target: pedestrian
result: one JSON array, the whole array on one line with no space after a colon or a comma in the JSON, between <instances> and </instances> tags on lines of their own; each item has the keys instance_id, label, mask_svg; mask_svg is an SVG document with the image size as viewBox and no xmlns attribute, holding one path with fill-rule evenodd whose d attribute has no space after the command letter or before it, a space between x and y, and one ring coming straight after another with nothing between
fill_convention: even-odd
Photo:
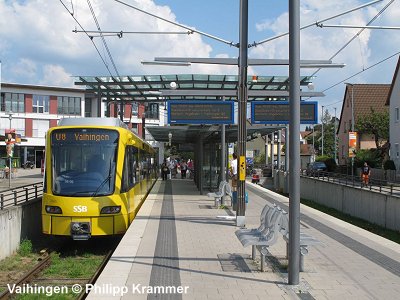
<instances>
[{"instance_id":1,"label":"pedestrian","mask_svg":"<svg viewBox=\"0 0 400 300\"><path fill-rule=\"evenodd\" d=\"M161 170L162 180L167 180L168 174L169 174L169 170L168 166L167 161L165 158L164 161L161 166Z\"/></svg>"},{"instance_id":2,"label":"pedestrian","mask_svg":"<svg viewBox=\"0 0 400 300\"><path fill-rule=\"evenodd\" d=\"M173 158L170 158L168 162L169 173L169 177L171 180L174 174L175 167L175 163Z\"/></svg>"},{"instance_id":3,"label":"pedestrian","mask_svg":"<svg viewBox=\"0 0 400 300\"><path fill-rule=\"evenodd\" d=\"M231 162L230 173L231 181L232 191L236 191L237 187L237 179L238 181L237 174L237 157L236 153L233 153L233 159Z\"/></svg>"},{"instance_id":4,"label":"pedestrian","mask_svg":"<svg viewBox=\"0 0 400 300\"><path fill-rule=\"evenodd\" d=\"M364 161L364 166L362 167L361 176L363 185L367 186L369 184L369 180L371 173L371 169L366 161L365 163Z\"/></svg>"},{"instance_id":5,"label":"pedestrian","mask_svg":"<svg viewBox=\"0 0 400 300\"><path fill-rule=\"evenodd\" d=\"M231 165L229 170L229 174L231 179L232 193L232 199L231 197L232 203L232 207L235 212L237 209L237 182L238 178L237 169L237 157L236 153L233 153L233 160L231 161Z\"/></svg>"},{"instance_id":6,"label":"pedestrian","mask_svg":"<svg viewBox=\"0 0 400 300\"><path fill-rule=\"evenodd\" d=\"M181 174L181 178L186 178L186 174L188 166L185 160L182 160L181 164L180 165Z\"/></svg>"},{"instance_id":7,"label":"pedestrian","mask_svg":"<svg viewBox=\"0 0 400 300\"><path fill-rule=\"evenodd\" d=\"M187 168L189 171L189 178L192 179L194 178L194 165L193 160L189 159L187 164Z\"/></svg>"}]
</instances>

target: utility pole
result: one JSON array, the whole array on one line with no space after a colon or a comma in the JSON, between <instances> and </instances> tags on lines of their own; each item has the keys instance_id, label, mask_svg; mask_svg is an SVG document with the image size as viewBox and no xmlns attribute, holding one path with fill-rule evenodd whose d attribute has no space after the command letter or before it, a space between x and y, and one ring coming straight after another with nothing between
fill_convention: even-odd
<instances>
[{"instance_id":1,"label":"utility pole","mask_svg":"<svg viewBox=\"0 0 400 300\"><path fill-rule=\"evenodd\" d=\"M324 154L324 106L322 106L322 117L321 119L322 127L321 131L322 129L322 142L321 140L322 146L321 146L322 148L322 157Z\"/></svg>"},{"instance_id":2,"label":"utility pole","mask_svg":"<svg viewBox=\"0 0 400 300\"><path fill-rule=\"evenodd\" d=\"M334 114L334 158L336 165L337 163L337 132L336 134L337 129L336 114L336 106L334 109L335 113Z\"/></svg>"}]
</instances>

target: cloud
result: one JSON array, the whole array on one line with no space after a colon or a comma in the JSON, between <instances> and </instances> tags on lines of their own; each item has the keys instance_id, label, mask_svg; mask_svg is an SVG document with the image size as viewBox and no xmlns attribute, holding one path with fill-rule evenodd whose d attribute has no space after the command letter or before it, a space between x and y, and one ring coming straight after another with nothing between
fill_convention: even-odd
<instances>
[{"instance_id":1,"label":"cloud","mask_svg":"<svg viewBox=\"0 0 400 300\"><path fill-rule=\"evenodd\" d=\"M141 60L152 60L156 56L187 57L211 57L212 47L198 34L181 34L177 35L163 34L154 35L146 34L132 34L128 31L182 32L186 30L142 13L113 1L92 0L91 3L99 25L103 31L125 31L121 39L116 36L105 36L107 47L102 42L101 38L96 33L89 33L92 38L82 32L74 33L73 29L82 30L81 26L86 30L97 31L97 27L86 1L63 1L67 9L58 1L28 0L20 3L15 1L0 1L0 27L8 30L0 30L0 57L4 63L3 81L14 79L20 83L69 82L65 79L70 75L116 75L117 71L120 75L204 72L223 70L224 67L197 65L187 68L175 68L149 67L141 65ZM168 6L160 6L149 0L129 1L132 5L151 13L176 22L176 17ZM15 71L12 62L19 61L23 58L29 60L36 65L36 76L22 76L23 70ZM40 74L42 70L53 74ZM79 26L71 16L71 12L78 22ZM52 76L62 76L59 80ZM35 71L30 67L28 72ZM107 55L109 50L111 58ZM57 65L60 69L53 67Z\"/></svg>"},{"instance_id":2,"label":"cloud","mask_svg":"<svg viewBox=\"0 0 400 300\"><path fill-rule=\"evenodd\" d=\"M37 70L37 66L35 62L27 58L22 58L12 67L11 71L11 75L16 78L20 77L31 78L31 79L35 77Z\"/></svg>"},{"instance_id":3,"label":"cloud","mask_svg":"<svg viewBox=\"0 0 400 300\"><path fill-rule=\"evenodd\" d=\"M347 64L344 69L323 69L317 73L315 78L316 90L323 90L363 70L397 51L400 38L396 30L389 31L365 30L357 36L360 29L352 28L318 28L314 26L301 31L301 59L310 59L327 60L334 56L333 62ZM301 3L301 27L349 10L367 2L349 0L345 1L333 1L305 0ZM373 6L355 11L323 23L328 24L366 25L388 1L384 1ZM259 58L288 58L288 35L250 49L251 56ZM363 83L390 83L397 60L393 59L370 71L365 72L351 79L350 82ZM284 13L274 18L266 20L257 24L258 30L270 33L274 36L288 31L288 13ZM398 2L394 2L373 25L397 26L400 15L400 6ZM330 90L325 98L319 100L325 102L331 102L340 101L343 97L344 85L340 84L334 93ZM316 70L302 69L301 75L312 75ZM357 37L347 46L341 50L354 36Z\"/></svg>"},{"instance_id":4,"label":"cloud","mask_svg":"<svg viewBox=\"0 0 400 300\"><path fill-rule=\"evenodd\" d=\"M72 78L72 74L66 72L64 68L62 66L58 65L45 65L44 64L42 74L43 72L43 79L40 83L44 85L56 86L65 87L77 87L75 86L74 85L74 79Z\"/></svg>"}]
</instances>

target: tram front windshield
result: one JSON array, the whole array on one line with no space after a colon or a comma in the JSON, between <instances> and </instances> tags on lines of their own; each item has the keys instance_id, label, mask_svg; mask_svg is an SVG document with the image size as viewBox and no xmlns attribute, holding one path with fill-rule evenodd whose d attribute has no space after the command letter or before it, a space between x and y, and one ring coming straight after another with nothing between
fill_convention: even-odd
<instances>
[{"instance_id":1,"label":"tram front windshield","mask_svg":"<svg viewBox=\"0 0 400 300\"><path fill-rule=\"evenodd\" d=\"M117 152L119 133L114 130L97 129L87 128L79 128L75 129L66 129L54 130L51 135L52 171L52 191L54 195L83 197L92 196L100 196L109 195L114 192L114 188Z\"/></svg>"}]
</instances>

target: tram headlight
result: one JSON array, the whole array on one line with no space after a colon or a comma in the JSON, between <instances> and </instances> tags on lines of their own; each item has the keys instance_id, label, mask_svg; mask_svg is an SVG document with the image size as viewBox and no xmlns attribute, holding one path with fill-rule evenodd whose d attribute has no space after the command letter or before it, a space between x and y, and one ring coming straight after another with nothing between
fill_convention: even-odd
<instances>
[{"instance_id":1,"label":"tram headlight","mask_svg":"<svg viewBox=\"0 0 400 300\"><path fill-rule=\"evenodd\" d=\"M106 206L108 207L103 207L101 210L100 214L115 214L120 213L121 210L121 206Z\"/></svg>"},{"instance_id":2,"label":"tram headlight","mask_svg":"<svg viewBox=\"0 0 400 300\"><path fill-rule=\"evenodd\" d=\"M60 207L56 206L52 206L46 205L45 208L46 212L50 214L62 214L62 209Z\"/></svg>"}]
</instances>

